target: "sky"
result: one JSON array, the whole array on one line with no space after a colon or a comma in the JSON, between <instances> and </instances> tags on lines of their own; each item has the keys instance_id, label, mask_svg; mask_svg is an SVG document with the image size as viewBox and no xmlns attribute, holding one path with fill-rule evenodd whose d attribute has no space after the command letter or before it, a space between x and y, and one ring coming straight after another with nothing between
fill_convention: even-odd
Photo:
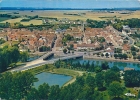
<instances>
[{"instance_id":1,"label":"sky","mask_svg":"<svg viewBox=\"0 0 140 100\"><path fill-rule=\"evenodd\" d=\"M125 8L136 7L140 7L140 0L0 0L0 7L39 7L39 8L43 7L48 8Z\"/></svg>"}]
</instances>

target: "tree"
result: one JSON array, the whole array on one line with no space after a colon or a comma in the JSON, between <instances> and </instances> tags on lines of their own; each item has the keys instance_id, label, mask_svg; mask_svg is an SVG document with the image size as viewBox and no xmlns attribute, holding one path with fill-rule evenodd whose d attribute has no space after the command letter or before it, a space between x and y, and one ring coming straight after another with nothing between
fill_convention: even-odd
<instances>
[{"instance_id":1,"label":"tree","mask_svg":"<svg viewBox=\"0 0 140 100\"><path fill-rule=\"evenodd\" d=\"M5 42L5 40L4 39L0 39L0 44L6 43Z\"/></svg>"},{"instance_id":2,"label":"tree","mask_svg":"<svg viewBox=\"0 0 140 100\"><path fill-rule=\"evenodd\" d=\"M133 45L131 48L131 51L136 51L136 49Z\"/></svg>"},{"instance_id":3,"label":"tree","mask_svg":"<svg viewBox=\"0 0 140 100\"><path fill-rule=\"evenodd\" d=\"M115 59L117 59L118 55L119 54L114 54Z\"/></svg>"},{"instance_id":4,"label":"tree","mask_svg":"<svg viewBox=\"0 0 140 100\"><path fill-rule=\"evenodd\" d=\"M102 52L101 57L104 57L104 54Z\"/></svg>"},{"instance_id":5,"label":"tree","mask_svg":"<svg viewBox=\"0 0 140 100\"><path fill-rule=\"evenodd\" d=\"M94 90L94 94L92 99L89 100L104 100L103 95L103 94L96 90L95 92Z\"/></svg>"},{"instance_id":6,"label":"tree","mask_svg":"<svg viewBox=\"0 0 140 100\"><path fill-rule=\"evenodd\" d=\"M140 90L138 93L138 100L140 99Z\"/></svg>"},{"instance_id":7,"label":"tree","mask_svg":"<svg viewBox=\"0 0 140 100\"><path fill-rule=\"evenodd\" d=\"M74 45L72 44L70 44L70 50L73 50Z\"/></svg>"},{"instance_id":8,"label":"tree","mask_svg":"<svg viewBox=\"0 0 140 100\"><path fill-rule=\"evenodd\" d=\"M98 89L98 90L102 90L104 87L104 73L102 72L100 72L96 74L95 78L95 82Z\"/></svg>"},{"instance_id":9,"label":"tree","mask_svg":"<svg viewBox=\"0 0 140 100\"><path fill-rule=\"evenodd\" d=\"M135 56L132 58L135 60L138 58Z\"/></svg>"},{"instance_id":10,"label":"tree","mask_svg":"<svg viewBox=\"0 0 140 100\"><path fill-rule=\"evenodd\" d=\"M17 47L9 47L8 49L10 50L11 54L11 59L12 57L11 61L12 63L16 63L18 60L20 56L20 55L19 51Z\"/></svg>"},{"instance_id":11,"label":"tree","mask_svg":"<svg viewBox=\"0 0 140 100\"><path fill-rule=\"evenodd\" d=\"M120 69L116 66L113 66L113 68L112 66L110 70L115 72L118 73L119 73Z\"/></svg>"},{"instance_id":12,"label":"tree","mask_svg":"<svg viewBox=\"0 0 140 100\"><path fill-rule=\"evenodd\" d=\"M28 91L30 91L33 85L33 83L35 79L34 75L32 73L25 71L26 72L21 72L13 74L12 90L12 98L15 100L21 100L23 97L24 99L24 95L25 97L28 93Z\"/></svg>"},{"instance_id":13,"label":"tree","mask_svg":"<svg viewBox=\"0 0 140 100\"><path fill-rule=\"evenodd\" d=\"M125 60L128 58L127 54L124 54L122 55Z\"/></svg>"},{"instance_id":14,"label":"tree","mask_svg":"<svg viewBox=\"0 0 140 100\"><path fill-rule=\"evenodd\" d=\"M119 59L123 59L123 54L119 53L118 55Z\"/></svg>"},{"instance_id":15,"label":"tree","mask_svg":"<svg viewBox=\"0 0 140 100\"><path fill-rule=\"evenodd\" d=\"M43 52L47 50L48 48L46 46L42 46L39 48L39 52ZM49 51L49 50L48 49L48 51Z\"/></svg>"},{"instance_id":16,"label":"tree","mask_svg":"<svg viewBox=\"0 0 140 100\"><path fill-rule=\"evenodd\" d=\"M67 48L63 49L63 53L67 54L65 53L67 53L67 49L65 49Z\"/></svg>"},{"instance_id":17,"label":"tree","mask_svg":"<svg viewBox=\"0 0 140 100\"><path fill-rule=\"evenodd\" d=\"M101 64L101 66L102 70L106 70L110 67L109 66L107 62L105 62Z\"/></svg>"},{"instance_id":18,"label":"tree","mask_svg":"<svg viewBox=\"0 0 140 100\"><path fill-rule=\"evenodd\" d=\"M7 72L3 74L0 74L0 96L2 99L6 99L7 100L11 98L12 94L11 95L12 91L12 80L13 76L12 73Z\"/></svg>"},{"instance_id":19,"label":"tree","mask_svg":"<svg viewBox=\"0 0 140 100\"><path fill-rule=\"evenodd\" d=\"M95 72L97 73L102 71L101 67L95 66Z\"/></svg>"},{"instance_id":20,"label":"tree","mask_svg":"<svg viewBox=\"0 0 140 100\"><path fill-rule=\"evenodd\" d=\"M125 71L124 77L125 85L128 87L139 87L140 85L140 71L130 70L132 71Z\"/></svg>"},{"instance_id":21,"label":"tree","mask_svg":"<svg viewBox=\"0 0 140 100\"><path fill-rule=\"evenodd\" d=\"M50 94L49 95L48 100L58 100L59 98L60 90L59 85L54 85L56 86L51 86L50 90ZM54 94L55 94L55 95L54 96Z\"/></svg>"},{"instance_id":22,"label":"tree","mask_svg":"<svg viewBox=\"0 0 140 100\"><path fill-rule=\"evenodd\" d=\"M38 95L41 100L47 100L49 95L49 90L50 88L48 84L45 83L41 85L38 87Z\"/></svg>"},{"instance_id":23,"label":"tree","mask_svg":"<svg viewBox=\"0 0 140 100\"><path fill-rule=\"evenodd\" d=\"M77 83L82 86L84 85L84 78L82 77L76 77L76 83Z\"/></svg>"},{"instance_id":24,"label":"tree","mask_svg":"<svg viewBox=\"0 0 140 100\"><path fill-rule=\"evenodd\" d=\"M2 72L6 70L8 70L6 69L10 66L9 65L13 63L14 64L19 60L20 56L20 54L18 48L14 46L12 47L8 46L4 46L0 51L0 72Z\"/></svg>"},{"instance_id":25,"label":"tree","mask_svg":"<svg viewBox=\"0 0 140 100\"><path fill-rule=\"evenodd\" d=\"M140 55L138 55L137 58L140 62Z\"/></svg>"},{"instance_id":26,"label":"tree","mask_svg":"<svg viewBox=\"0 0 140 100\"><path fill-rule=\"evenodd\" d=\"M73 49L72 54L74 54L74 50Z\"/></svg>"},{"instance_id":27,"label":"tree","mask_svg":"<svg viewBox=\"0 0 140 100\"><path fill-rule=\"evenodd\" d=\"M119 82L114 81L114 82L111 83L108 88L108 92L110 96L119 97L123 94L124 89L123 88Z\"/></svg>"},{"instance_id":28,"label":"tree","mask_svg":"<svg viewBox=\"0 0 140 100\"><path fill-rule=\"evenodd\" d=\"M59 60L55 62L55 66L56 68L60 68L61 66L61 60L59 58Z\"/></svg>"},{"instance_id":29,"label":"tree","mask_svg":"<svg viewBox=\"0 0 140 100\"><path fill-rule=\"evenodd\" d=\"M33 88L31 88L30 92L29 90L27 95L26 98L25 96L26 100L39 100L40 99L38 95L39 93L37 89ZM43 95L43 97L44 97L44 96Z\"/></svg>"},{"instance_id":30,"label":"tree","mask_svg":"<svg viewBox=\"0 0 140 100\"><path fill-rule=\"evenodd\" d=\"M90 88L94 90L95 86L95 81L94 77L89 74L88 75L86 79L86 83Z\"/></svg>"},{"instance_id":31,"label":"tree","mask_svg":"<svg viewBox=\"0 0 140 100\"><path fill-rule=\"evenodd\" d=\"M119 48L115 48L115 51L113 52L118 53L122 53L122 49Z\"/></svg>"},{"instance_id":32,"label":"tree","mask_svg":"<svg viewBox=\"0 0 140 100\"><path fill-rule=\"evenodd\" d=\"M109 55L109 54L107 52L105 55L107 59Z\"/></svg>"},{"instance_id":33,"label":"tree","mask_svg":"<svg viewBox=\"0 0 140 100\"><path fill-rule=\"evenodd\" d=\"M136 56L136 52L134 50L132 53L133 56Z\"/></svg>"},{"instance_id":34,"label":"tree","mask_svg":"<svg viewBox=\"0 0 140 100\"><path fill-rule=\"evenodd\" d=\"M22 62L26 62L29 56L28 52L20 52L20 59Z\"/></svg>"},{"instance_id":35,"label":"tree","mask_svg":"<svg viewBox=\"0 0 140 100\"><path fill-rule=\"evenodd\" d=\"M100 54L101 53L97 53L98 58Z\"/></svg>"},{"instance_id":36,"label":"tree","mask_svg":"<svg viewBox=\"0 0 140 100\"><path fill-rule=\"evenodd\" d=\"M106 72L105 75L105 83L107 87L111 84L109 83L112 83L114 81L118 81L119 83L120 79L120 75L117 73L113 71L110 70Z\"/></svg>"},{"instance_id":37,"label":"tree","mask_svg":"<svg viewBox=\"0 0 140 100\"><path fill-rule=\"evenodd\" d=\"M24 98L26 95L27 97L28 92L30 91L33 84L35 78L33 77L35 76L30 73L26 71L27 72L22 72L11 74L13 73L7 72L3 74L0 74L0 97L3 99L10 100L8 99L13 100L20 100Z\"/></svg>"}]
</instances>

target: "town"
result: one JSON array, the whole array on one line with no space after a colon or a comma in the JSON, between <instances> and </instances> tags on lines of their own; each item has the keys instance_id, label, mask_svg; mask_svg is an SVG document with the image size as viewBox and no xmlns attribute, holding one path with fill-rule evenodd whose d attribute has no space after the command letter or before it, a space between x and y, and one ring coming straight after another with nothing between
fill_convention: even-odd
<instances>
[{"instance_id":1,"label":"town","mask_svg":"<svg viewBox=\"0 0 140 100\"><path fill-rule=\"evenodd\" d=\"M20 51L27 51L31 53L51 51L55 52L62 52L67 53L82 52L90 57L90 55L94 55L97 54L97 58L103 56L107 58L113 57L123 59L123 56L119 55L120 54L125 54L124 59L126 60L128 59L133 60L140 59L139 56L136 57L137 54L139 54L139 47L133 44L137 42L129 35L136 34L132 31L135 29L130 29L130 27L124 25L123 28L122 32L119 31L115 29L111 26L107 26L103 28L95 28L87 27L83 24L80 26L74 27L70 27L66 29L60 29L60 28L55 30L51 29L42 30L42 31L36 29L32 30L33 31L24 28L18 29L4 28L6 29L1 30L0 35L0 39L5 41L6 42L7 42L12 46L15 42L18 46ZM101 52L93 54L91 53L95 51L101 51ZM127 34L126 31L132 32L134 33L131 33Z\"/></svg>"}]
</instances>

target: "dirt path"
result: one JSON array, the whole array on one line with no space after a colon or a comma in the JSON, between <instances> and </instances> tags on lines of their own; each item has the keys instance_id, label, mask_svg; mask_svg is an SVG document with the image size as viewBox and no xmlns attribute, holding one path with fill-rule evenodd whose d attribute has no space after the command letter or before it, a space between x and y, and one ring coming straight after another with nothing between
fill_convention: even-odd
<instances>
[{"instance_id":1,"label":"dirt path","mask_svg":"<svg viewBox=\"0 0 140 100\"><path fill-rule=\"evenodd\" d=\"M76 81L76 77L73 77L71 80L64 84L64 86L66 86ZM82 76L84 72L80 71L74 71L76 72L80 75L78 76Z\"/></svg>"}]
</instances>

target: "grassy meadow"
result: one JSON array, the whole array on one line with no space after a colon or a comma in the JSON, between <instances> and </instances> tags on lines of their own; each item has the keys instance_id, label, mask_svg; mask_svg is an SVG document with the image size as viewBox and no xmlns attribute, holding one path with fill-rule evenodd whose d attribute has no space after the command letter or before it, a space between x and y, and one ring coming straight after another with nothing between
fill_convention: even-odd
<instances>
[{"instance_id":1,"label":"grassy meadow","mask_svg":"<svg viewBox=\"0 0 140 100\"><path fill-rule=\"evenodd\" d=\"M2 22L10 19L5 17L0 17L0 22Z\"/></svg>"},{"instance_id":2,"label":"grassy meadow","mask_svg":"<svg viewBox=\"0 0 140 100\"><path fill-rule=\"evenodd\" d=\"M14 23L19 22L22 24L24 25L28 25L32 24L37 25L41 25L42 24L42 20L38 20L34 19L29 21L30 22L20 22L20 21L24 18L18 18L14 19L8 19L3 21L2 22L0 18L0 23L7 23L5 22Z\"/></svg>"},{"instance_id":3,"label":"grassy meadow","mask_svg":"<svg viewBox=\"0 0 140 100\"><path fill-rule=\"evenodd\" d=\"M110 13L106 11L94 11L78 10L56 10L58 11L54 10L34 10L33 12L29 11L6 11L0 12L0 14L4 14L19 15L22 17L26 15L29 16L33 16L37 15L41 17L49 17L61 19L63 18L67 18L71 20L75 20L77 19L84 20L88 19L99 20L105 20L114 18L125 19L136 18L140 18L140 11L134 11L132 12L131 10L131 13L125 14L121 14L121 12L126 12L124 11L114 11L114 13ZM22 24L26 25L33 24L37 25L42 24L42 21L40 20L31 20L33 21L26 22L22 22ZM13 22L11 23L16 22L21 22L19 21L23 18L19 18L15 19L11 19L4 21L1 22ZM81 14L80 16L72 15L64 15L64 13L73 14ZM20 14L14 14L14 12L18 12ZM80 13L85 13L85 15L83 14Z\"/></svg>"}]
</instances>

